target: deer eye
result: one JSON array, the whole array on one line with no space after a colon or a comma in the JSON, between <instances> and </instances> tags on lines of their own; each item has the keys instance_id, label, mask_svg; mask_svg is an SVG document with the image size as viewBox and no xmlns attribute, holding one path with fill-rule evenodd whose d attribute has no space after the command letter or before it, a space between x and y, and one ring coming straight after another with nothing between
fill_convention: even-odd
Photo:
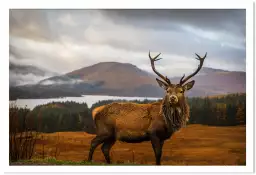
<instances>
[{"instance_id":1,"label":"deer eye","mask_svg":"<svg viewBox=\"0 0 256 175\"><path fill-rule=\"evenodd\" d=\"M180 89L180 93L183 93L185 91L181 90Z\"/></svg>"}]
</instances>

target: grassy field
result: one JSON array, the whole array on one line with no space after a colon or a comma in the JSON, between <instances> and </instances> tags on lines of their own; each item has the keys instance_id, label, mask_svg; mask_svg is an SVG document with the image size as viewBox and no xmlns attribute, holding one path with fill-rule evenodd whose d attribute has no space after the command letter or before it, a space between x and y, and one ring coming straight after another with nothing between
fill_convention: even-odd
<instances>
[{"instance_id":1,"label":"grassy field","mask_svg":"<svg viewBox=\"0 0 256 175\"><path fill-rule=\"evenodd\" d=\"M19 160L15 162L11 162L10 165L34 165L38 166L43 165L41 166L48 165L68 165L68 166L72 165L76 165L85 166L83 165L98 166L104 165L111 166L115 166L122 165L120 166L129 165L141 165L139 164L128 163L124 164L125 163L117 164L109 164L98 162L99 163L95 162L79 161L57 160L56 158L50 157L46 157L48 158L41 159L37 159L23 160Z\"/></svg>"},{"instance_id":2,"label":"grassy field","mask_svg":"<svg viewBox=\"0 0 256 175\"><path fill-rule=\"evenodd\" d=\"M245 126L224 127L220 127L197 125L189 125L173 135L173 137L165 142L163 149L162 161L162 165L245 165L246 159L246 137ZM61 162L56 164L70 164L66 162L73 162L72 165L91 165L86 163L80 163L87 159L91 139L95 136L81 132L59 132L61 133L41 134L36 146L35 151L34 160L43 159L47 157L54 157L54 161ZM111 156L114 164L148 164L146 165L154 164L155 160L153 151L150 142L146 142L135 144L116 142L111 151ZM93 159L96 164L100 165L104 165L105 161L99 145L95 152ZM28 160L21 164L31 164ZM45 161L41 161L42 164L45 164ZM40 160L36 162L40 165Z\"/></svg>"}]
</instances>

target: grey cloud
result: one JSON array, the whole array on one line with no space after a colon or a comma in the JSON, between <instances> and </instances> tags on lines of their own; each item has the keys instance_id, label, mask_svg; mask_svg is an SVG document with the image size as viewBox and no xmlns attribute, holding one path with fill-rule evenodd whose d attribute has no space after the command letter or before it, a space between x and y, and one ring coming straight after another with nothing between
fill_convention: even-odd
<instances>
[{"instance_id":1,"label":"grey cloud","mask_svg":"<svg viewBox=\"0 0 256 175\"><path fill-rule=\"evenodd\" d=\"M10 34L12 35L24 37L31 39L39 40L43 41L48 40L51 38L51 33L49 30L49 22L47 21L47 17L45 11L41 10L10 10L9 13L9 26Z\"/></svg>"},{"instance_id":2,"label":"grey cloud","mask_svg":"<svg viewBox=\"0 0 256 175\"><path fill-rule=\"evenodd\" d=\"M245 17L246 13L245 9L171 9L173 10L167 9L160 9L162 10L155 9L133 10L121 10L103 10L102 12L107 15L113 20L118 23L122 23L123 24L128 22L136 25L141 26L160 29L181 29L174 24L185 24L195 26L201 28L217 30L226 30L230 32L234 32L238 34L245 34ZM231 27L233 29L230 31Z\"/></svg>"},{"instance_id":3,"label":"grey cloud","mask_svg":"<svg viewBox=\"0 0 256 175\"><path fill-rule=\"evenodd\" d=\"M195 52L202 51L208 51L214 56L223 57L221 56L237 57L239 54L239 58L245 58L245 44L243 40L245 37L245 10L170 10L106 10L102 12L109 16L110 20L114 20L118 25L138 26L147 24L147 22L152 23L151 28L146 28L143 33L147 33L147 37L139 37L137 42L136 40L128 42L116 40L116 37L105 42L115 47L123 48L136 51L141 50L146 51L149 49L158 50L164 52L188 56ZM189 25L200 28L203 30L210 30L211 33L220 32L221 36L219 41L213 41L208 38L204 38L200 32L196 35L194 33L190 33L182 28L182 24ZM165 28L169 30L164 30L160 27L156 30L152 30L155 26L159 26L158 23L163 24L169 24L176 27ZM229 51L232 49L227 46L223 49L223 42L229 42L243 48L233 48L232 52ZM228 34L230 38L224 38ZM239 31L236 29L243 29Z\"/></svg>"},{"instance_id":4,"label":"grey cloud","mask_svg":"<svg viewBox=\"0 0 256 175\"><path fill-rule=\"evenodd\" d=\"M84 82L84 80L77 79L73 79L69 78L64 80L60 79L52 80L50 79L44 80L39 83L42 85L49 85L53 84L58 85L73 85L78 84Z\"/></svg>"},{"instance_id":5,"label":"grey cloud","mask_svg":"<svg viewBox=\"0 0 256 175\"><path fill-rule=\"evenodd\" d=\"M12 71L10 71L9 76L9 82L10 86L24 85L29 84L34 84L41 80L46 79L44 78L49 78L49 76L44 76L36 75L32 73L26 74L18 74Z\"/></svg>"},{"instance_id":6,"label":"grey cloud","mask_svg":"<svg viewBox=\"0 0 256 175\"><path fill-rule=\"evenodd\" d=\"M20 59L24 58L23 54L14 46L10 44L9 47L9 55L12 56L16 57L16 58Z\"/></svg>"},{"instance_id":7,"label":"grey cloud","mask_svg":"<svg viewBox=\"0 0 256 175\"><path fill-rule=\"evenodd\" d=\"M208 52L207 66L217 68L233 69L245 70L245 10L227 10L222 10L10 10L10 60L23 65L28 64L64 73L102 61L110 61L129 62L138 66L146 70L151 70L148 66L148 51L162 52L164 60L160 64L163 70L167 70L170 74L175 73L179 74L184 71L190 71L198 64L194 59L194 52L202 55ZM172 70L167 69L172 62L176 62Z\"/></svg>"},{"instance_id":8,"label":"grey cloud","mask_svg":"<svg viewBox=\"0 0 256 175\"><path fill-rule=\"evenodd\" d=\"M28 84L32 84L36 83L41 80L52 76L58 75L57 73L53 72L33 66L29 65L20 65L12 61L11 60L9 64L9 82L11 86L22 85Z\"/></svg>"}]
</instances>

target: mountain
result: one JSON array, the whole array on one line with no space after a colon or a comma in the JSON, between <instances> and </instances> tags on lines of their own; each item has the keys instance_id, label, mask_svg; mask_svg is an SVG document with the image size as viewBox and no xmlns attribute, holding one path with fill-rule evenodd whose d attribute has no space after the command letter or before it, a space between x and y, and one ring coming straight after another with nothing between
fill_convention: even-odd
<instances>
[{"instance_id":1,"label":"mountain","mask_svg":"<svg viewBox=\"0 0 256 175\"><path fill-rule=\"evenodd\" d=\"M152 75L148 73L129 63L107 62L103 62L105 63L99 63L92 66L87 67L65 74L68 76L74 78L79 78L85 81L94 82L100 82L104 83L100 86L108 89L112 89L135 88L139 87L144 84L152 84L156 82L152 79Z\"/></svg>"},{"instance_id":2,"label":"mountain","mask_svg":"<svg viewBox=\"0 0 256 175\"><path fill-rule=\"evenodd\" d=\"M155 75L142 70L135 66L129 63L107 62L102 62L97 64L72 71L63 75L55 76L39 81L36 85L15 87L14 89L10 90L10 94L15 93L15 88L19 88L19 91L21 91L32 94L36 92L41 91L38 96L43 93L42 98L48 98L50 93L52 98L55 94L55 97L72 95L76 96L89 94L123 96L137 96L158 97L162 97L164 94L164 90L159 87L155 79ZM245 72L235 72L203 67L199 74L191 79L196 81L194 88L187 93L188 97L199 96L217 95L221 94L245 92L245 84L246 76ZM174 77L169 79L174 83L178 83L181 77ZM16 95L11 98L20 98L20 95ZM50 91L58 92L59 89L61 93L56 94Z\"/></svg>"},{"instance_id":3,"label":"mountain","mask_svg":"<svg viewBox=\"0 0 256 175\"><path fill-rule=\"evenodd\" d=\"M193 88L186 94L189 96L204 96L225 94L234 93L241 93L246 92L246 74L245 72L235 71L229 71L204 67L203 67L199 74L192 78L191 80L195 80L195 84ZM172 81L177 82L180 80L180 77L176 77L171 79Z\"/></svg>"}]
</instances>

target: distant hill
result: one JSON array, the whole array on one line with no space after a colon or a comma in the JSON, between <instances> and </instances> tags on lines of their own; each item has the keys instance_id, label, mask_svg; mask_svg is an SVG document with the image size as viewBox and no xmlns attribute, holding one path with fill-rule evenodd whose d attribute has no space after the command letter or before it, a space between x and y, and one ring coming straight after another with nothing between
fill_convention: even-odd
<instances>
[{"instance_id":1,"label":"distant hill","mask_svg":"<svg viewBox=\"0 0 256 175\"><path fill-rule=\"evenodd\" d=\"M101 88L112 89L135 88L139 87L144 84L155 84L155 80L152 77L152 75L138 68L134 65L128 63L108 62L102 62L104 63L99 63L91 66L82 68L71 72L64 75L60 76L53 77L39 82L39 84L46 84L50 81L53 82L58 83L62 82L62 84L66 83L85 82L92 84L97 84L101 86Z\"/></svg>"},{"instance_id":2,"label":"distant hill","mask_svg":"<svg viewBox=\"0 0 256 175\"><path fill-rule=\"evenodd\" d=\"M106 95L125 96L136 96L159 97L163 96L164 92L158 85L155 79L155 75L142 70L135 66L129 63L107 62L102 62L97 64L79 69L60 76L55 76L39 81L37 85L13 87L10 91L10 95L14 93L18 87L22 95L13 95L12 99L24 97L24 93L28 94L26 98L33 98L33 93L41 90L42 98L48 98L49 95L44 95L49 93L54 94L49 91L56 91L61 90L61 95L57 93L55 97L73 95L76 96L90 94ZM192 78L196 81L193 89L192 89L186 94L190 97L197 96L208 96L224 94L245 92L246 88L246 72L235 72L203 67L199 74ZM174 77L169 79L175 83L179 83L180 77Z\"/></svg>"},{"instance_id":3,"label":"distant hill","mask_svg":"<svg viewBox=\"0 0 256 175\"><path fill-rule=\"evenodd\" d=\"M199 74L192 78L196 81L196 82L193 89L192 89L188 92L188 96L209 96L225 94L234 93L242 93L246 91L246 74L245 72L233 71L228 71L203 67ZM176 77L171 79L172 81L177 82L179 81L180 77Z\"/></svg>"}]
</instances>

